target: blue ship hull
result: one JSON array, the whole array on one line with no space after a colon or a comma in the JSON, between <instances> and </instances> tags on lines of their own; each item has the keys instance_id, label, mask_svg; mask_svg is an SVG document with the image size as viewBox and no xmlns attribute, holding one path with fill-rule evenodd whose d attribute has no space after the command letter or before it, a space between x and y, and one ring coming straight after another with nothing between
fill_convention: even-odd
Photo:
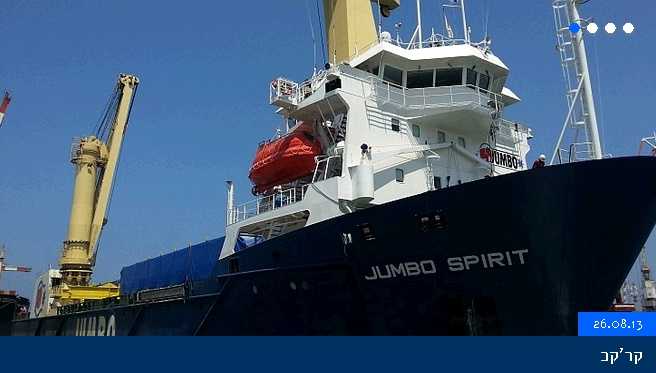
<instances>
[{"instance_id":1,"label":"blue ship hull","mask_svg":"<svg viewBox=\"0 0 656 373\"><path fill-rule=\"evenodd\" d=\"M480 180L418 195L331 219L264 242L218 261L209 280L185 284L183 297L147 302L122 299L120 303L52 317L13 322L14 335L255 335L577 335L577 312L607 310L656 222L656 157L627 157L561 165Z\"/></svg>"}]
</instances>

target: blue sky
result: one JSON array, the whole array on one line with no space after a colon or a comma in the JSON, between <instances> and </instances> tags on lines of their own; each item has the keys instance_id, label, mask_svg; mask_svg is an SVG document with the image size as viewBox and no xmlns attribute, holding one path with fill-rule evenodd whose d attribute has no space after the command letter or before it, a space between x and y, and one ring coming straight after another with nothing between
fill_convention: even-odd
<instances>
[{"instance_id":1,"label":"blue sky","mask_svg":"<svg viewBox=\"0 0 656 373\"><path fill-rule=\"evenodd\" d=\"M34 267L34 274L4 274L1 288L15 288L30 297L36 273L55 265L67 228L73 173L69 160L71 138L89 134L98 121L119 72L131 72L142 78L124 147L115 193L96 266L96 281L116 279L122 266L196 242L223 235L225 219L225 179L236 180L238 202L251 199L247 170L258 142L273 135L280 122L268 104L268 81L280 75L300 80L312 73L313 46L306 6L310 6L317 40L320 44L315 0L261 1L196 1L184 4L179 1L30 1L4 0L0 10L0 89L8 89L15 95L0 133L0 242L8 245L9 262ZM599 33L587 39L604 151L617 155L635 155L640 139L656 130L651 109L654 104L653 50L655 3L645 0L629 2L593 0L582 8L582 14L602 24L631 22L637 27L633 35ZM468 0L469 19L475 40L482 39L486 13L494 51L511 69L509 85L524 101L508 110L505 117L525 123L534 129L532 158L552 150L565 115L564 87L555 42L550 0ZM414 22L414 1L404 0L401 9L383 24L392 34L394 21L404 20L403 33L407 41ZM443 28L437 2L424 0L423 30ZM656 240L649 240L652 267L656 259Z\"/></svg>"}]
</instances>

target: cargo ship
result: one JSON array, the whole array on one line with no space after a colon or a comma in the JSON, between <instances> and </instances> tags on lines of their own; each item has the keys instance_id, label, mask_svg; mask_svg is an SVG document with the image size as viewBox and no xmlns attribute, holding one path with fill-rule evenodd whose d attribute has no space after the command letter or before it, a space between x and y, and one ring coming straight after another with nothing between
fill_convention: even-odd
<instances>
[{"instance_id":1,"label":"cargo ship","mask_svg":"<svg viewBox=\"0 0 656 373\"><path fill-rule=\"evenodd\" d=\"M89 286L99 232L105 221L103 200L97 216L93 196L102 196L107 184L102 180L117 152L96 150L97 138L84 138L71 157L78 170L83 159L110 159L96 162L104 171L89 183L85 174L76 173L74 205L60 270L51 270L38 280L32 318L12 323L12 334L99 336L130 335L576 335L578 311L607 310L656 222L656 157L605 158L599 145L582 35L561 26L580 19L574 0L554 1L558 39L563 58L572 61L577 90L568 90L569 113L563 131L573 129L584 137L566 146L561 135L549 166L537 161L532 169L527 160L532 132L526 125L504 118L504 109L521 101L506 85L509 69L491 50L491 38L472 42L463 0L445 5L445 23L454 12L461 16L462 38L458 38L447 23L445 36L434 32L424 39L418 2L418 23L412 38L406 42L375 26L374 13L381 20L401 4L396 0L328 0L324 2L328 64L302 83L278 77L269 84L270 101L285 124L284 133L258 145L249 173L255 199L242 205L234 202L234 183L228 182L225 236L122 268L117 295L99 296L117 288ZM115 122L124 129L137 78L121 76ZM89 191L84 185L99 186L100 192Z\"/></svg>"}]
</instances>

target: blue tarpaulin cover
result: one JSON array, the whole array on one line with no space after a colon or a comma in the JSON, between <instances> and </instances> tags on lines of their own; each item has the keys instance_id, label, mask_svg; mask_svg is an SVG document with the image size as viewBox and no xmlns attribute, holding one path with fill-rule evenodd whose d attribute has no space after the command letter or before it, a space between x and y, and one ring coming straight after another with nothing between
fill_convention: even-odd
<instances>
[{"instance_id":1,"label":"blue tarpaulin cover","mask_svg":"<svg viewBox=\"0 0 656 373\"><path fill-rule=\"evenodd\" d=\"M188 281L198 281L208 279L218 259L220 251L224 241L223 237L190 246L155 258L147 260L122 268L120 279L120 288L121 294L132 294L144 289L155 289L184 283Z\"/></svg>"}]
</instances>

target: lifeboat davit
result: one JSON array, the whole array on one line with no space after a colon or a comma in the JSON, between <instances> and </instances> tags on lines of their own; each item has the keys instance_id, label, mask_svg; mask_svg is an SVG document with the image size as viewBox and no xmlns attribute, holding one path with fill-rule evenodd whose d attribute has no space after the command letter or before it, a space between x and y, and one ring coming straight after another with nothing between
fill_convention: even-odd
<instances>
[{"instance_id":1,"label":"lifeboat davit","mask_svg":"<svg viewBox=\"0 0 656 373\"><path fill-rule=\"evenodd\" d=\"M281 138L261 144L257 150L249 171L249 178L254 185L254 193L262 193L278 185L283 185L312 174L315 168L315 157L322 153L321 145L312 134L312 130L310 126L302 123L294 130Z\"/></svg>"}]
</instances>

